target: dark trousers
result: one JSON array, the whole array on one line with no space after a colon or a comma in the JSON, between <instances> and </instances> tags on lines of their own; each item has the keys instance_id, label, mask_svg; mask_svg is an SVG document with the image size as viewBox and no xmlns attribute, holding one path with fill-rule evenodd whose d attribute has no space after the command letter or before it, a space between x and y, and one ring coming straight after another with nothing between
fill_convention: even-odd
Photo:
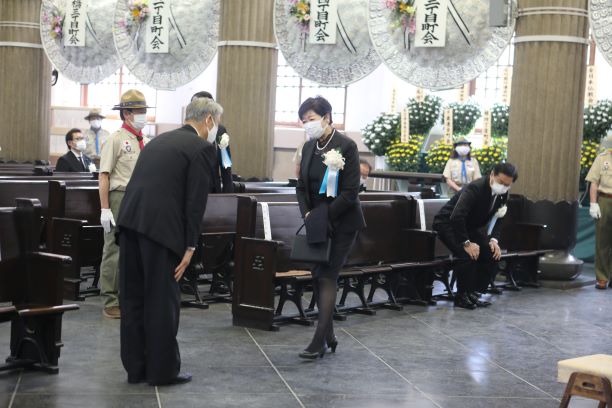
<instances>
[{"instance_id":1,"label":"dark trousers","mask_svg":"<svg viewBox=\"0 0 612 408\"><path fill-rule=\"evenodd\" d=\"M175 378L180 370L180 355L176 336L178 331L180 307L180 289L174 278L174 270L180 262L179 257L168 249L140 234L130 230L122 229L119 236L120 246L120 278L119 287L121 315L121 358L128 375L128 380L135 381L145 380L153 385L166 383Z\"/></svg>"},{"instance_id":2,"label":"dark trousers","mask_svg":"<svg viewBox=\"0 0 612 408\"><path fill-rule=\"evenodd\" d=\"M457 291L459 294L477 291L485 291L497 272L497 262L493 259L491 250L489 246L489 240L486 234L478 230L468 231L469 240L480 246L480 254L476 261L470 259L463 247L463 243L457 242L455 233L451 226L441 225L437 225L433 227L437 232L440 239L449 249L455 258L459 260L454 268L453 273L457 280Z\"/></svg>"}]
</instances>

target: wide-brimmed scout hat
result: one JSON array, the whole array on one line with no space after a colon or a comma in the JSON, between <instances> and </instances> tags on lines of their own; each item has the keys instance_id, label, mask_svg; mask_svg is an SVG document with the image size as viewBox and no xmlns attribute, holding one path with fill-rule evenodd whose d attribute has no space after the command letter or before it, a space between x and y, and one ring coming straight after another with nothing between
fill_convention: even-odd
<instances>
[{"instance_id":1,"label":"wide-brimmed scout hat","mask_svg":"<svg viewBox=\"0 0 612 408\"><path fill-rule=\"evenodd\" d=\"M127 91L121 96L121 100L119 104L114 106L112 110L130 109L153 108L147 105L144 95L140 91L133 89Z\"/></svg>"},{"instance_id":2,"label":"wide-brimmed scout hat","mask_svg":"<svg viewBox=\"0 0 612 408\"><path fill-rule=\"evenodd\" d=\"M105 116L101 114L101 109L97 108L94 108L90 110L88 114L84 119L86 120L90 120L94 118L98 118L103 119L105 118Z\"/></svg>"},{"instance_id":3,"label":"wide-brimmed scout hat","mask_svg":"<svg viewBox=\"0 0 612 408\"><path fill-rule=\"evenodd\" d=\"M460 138L454 141L453 145L455 146L464 144L469 145L471 145L471 142L464 137L460 137Z\"/></svg>"}]
</instances>

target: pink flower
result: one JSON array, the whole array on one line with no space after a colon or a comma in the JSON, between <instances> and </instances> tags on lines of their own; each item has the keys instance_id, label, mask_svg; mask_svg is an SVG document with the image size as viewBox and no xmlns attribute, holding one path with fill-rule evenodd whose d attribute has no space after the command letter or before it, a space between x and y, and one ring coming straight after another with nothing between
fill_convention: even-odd
<instances>
[{"instance_id":1,"label":"pink flower","mask_svg":"<svg viewBox=\"0 0 612 408\"><path fill-rule=\"evenodd\" d=\"M307 14L305 15L304 15L303 19L305 20L303 21L308 21L310 20L310 16L311 15Z\"/></svg>"},{"instance_id":2,"label":"pink flower","mask_svg":"<svg viewBox=\"0 0 612 408\"><path fill-rule=\"evenodd\" d=\"M414 16L410 18L408 28L410 33L414 34L416 31L416 20Z\"/></svg>"},{"instance_id":3,"label":"pink flower","mask_svg":"<svg viewBox=\"0 0 612 408\"><path fill-rule=\"evenodd\" d=\"M393 9L397 8L396 7L396 0L384 0L384 4L386 8Z\"/></svg>"}]
</instances>

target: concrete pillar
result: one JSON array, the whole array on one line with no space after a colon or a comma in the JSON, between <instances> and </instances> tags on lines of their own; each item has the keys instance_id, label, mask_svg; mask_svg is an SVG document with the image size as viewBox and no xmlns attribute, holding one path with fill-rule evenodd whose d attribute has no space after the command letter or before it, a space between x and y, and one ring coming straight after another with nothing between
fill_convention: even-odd
<instances>
[{"instance_id":1,"label":"concrete pillar","mask_svg":"<svg viewBox=\"0 0 612 408\"><path fill-rule=\"evenodd\" d=\"M516 41L514 56L509 133L508 160L518 166L520 176L513 193L522 194L534 201L546 199L555 202L564 200L572 202L577 200L580 165L580 148L582 137L588 34L587 0L518 0L520 14L516 27ZM573 8L573 15L548 9L538 10L532 8Z\"/></svg>"},{"instance_id":2,"label":"concrete pillar","mask_svg":"<svg viewBox=\"0 0 612 408\"><path fill-rule=\"evenodd\" d=\"M222 0L221 5L220 40L221 44L218 55L218 77L216 98L225 109L222 122L230 132L233 168L234 173L247 177L272 177L274 124L277 66L277 50L275 46L276 41L273 31L273 0Z\"/></svg>"},{"instance_id":3,"label":"concrete pillar","mask_svg":"<svg viewBox=\"0 0 612 408\"><path fill-rule=\"evenodd\" d=\"M42 48L39 29L39 17L41 0L1 0L0 5L0 144L2 149L0 156L5 159L22 161L40 159L47 160L49 155L50 101L51 89L51 65Z\"/></svg>"}]
</instances>

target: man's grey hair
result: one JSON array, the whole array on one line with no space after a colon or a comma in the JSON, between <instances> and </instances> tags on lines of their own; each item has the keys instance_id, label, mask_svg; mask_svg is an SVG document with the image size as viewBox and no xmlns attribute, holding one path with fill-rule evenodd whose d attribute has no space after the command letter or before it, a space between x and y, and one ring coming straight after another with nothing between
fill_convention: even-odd
<instances>
[{"instance_id":1,"label":"man's grey hair","mask_svg":"<svg viewBox=\"0 0 612 408\"><path fill-rule=\"evenodd\" d=\"M223 113L223 109L221 105L211 99L207 98L196 98L187 106L186 110L185 121L189 121L200 122L204 120L210 115L216 119Z\"/></svg>"}]
</instances>

